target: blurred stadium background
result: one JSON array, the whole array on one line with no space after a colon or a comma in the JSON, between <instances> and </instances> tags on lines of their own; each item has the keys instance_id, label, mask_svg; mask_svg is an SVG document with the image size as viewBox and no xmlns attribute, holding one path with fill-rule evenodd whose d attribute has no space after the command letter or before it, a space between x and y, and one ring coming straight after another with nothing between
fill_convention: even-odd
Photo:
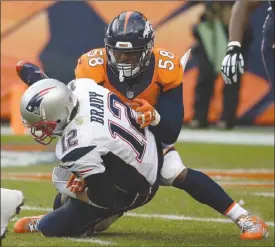
<instances>
[{"instance_id":1,"label":"blurred stadium background","mask_svg":"<svg viewBox=\"0 0 275 247\"><path fill-rule=\"evenodd\" d=\"M80 55L90 50L104 45L103 39L106 25L120 12L126 10L138 10L150 19L156 32L156 46L164 48L182 56L195 42L192 29L199 21L206 8L205 2L176 1L26 1L1 1L1 179L2 187L22 189L26 196L27 204L22 213L23 215L40 214L49 210L56 191L50 183L50 173L56 162L52 146L45 148L36 144L25 132L20 120L19 106L20 98L26 87L17 77L15 69L16 62L26 60L40 65L49 76L68 82L74 78L74 69ZM244 202L250 210L258 213L269 222L270 230L274 230L274 100L265 73L260 52L261 36L261 29L266 15L267 3L263 3L261 7L254 12L250 20L253 37L248 56L247 66L240 91L240 101L237 112L237 127L231 131L219 131L211 128L204 130L189 130L184 126L193 118L194 90L198 73L197 65L191 55L184 77L184 95L185 115L183 128L177 147L187 166L203 170L225 187L233 197ZM274 246L274 234L271 232L271 239L263 243L245 243L238 241L238 229L232 224L226 224L217 213L193 201L190 197L170 188L162 188L153 202L117 223L109 232L93 242L74 242L67 240L41 240L40 235L18 236L11 234L3 245L8 246L68 246L105 245L117 243L126 246L138 246L141 242L143 246L167 246L171 245L206 246ZM212 124L217 121L222 110L223 91L223 82L220 74L216 80L214 96L211 101L208 118ZM167 217L176 214L179 218ZM199 222L204 222L204 228ZM122 235L115 235L118 231ZM142 223L143 229L138 226Z\"/></svg>"}]
</instances>

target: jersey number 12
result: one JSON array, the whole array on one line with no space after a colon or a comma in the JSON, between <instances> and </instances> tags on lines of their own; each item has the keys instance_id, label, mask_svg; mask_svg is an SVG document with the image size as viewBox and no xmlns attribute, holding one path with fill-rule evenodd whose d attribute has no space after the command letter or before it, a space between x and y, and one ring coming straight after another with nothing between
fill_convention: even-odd
<instances>
[{"instance_id":1,"label":"jersey number 12","mask_svg":"<svg viewBox=\"0 0 275 247\"><path fill-rule=\"evenodd\" d=\"M142 162L142 159L146 149L146 143L145 130L140 128L139 124L136 123L136 119L133 117L131 108L125 104L114 94L110 93L109 96L108 104L110 112L112 113L114 117L120 120L121 120L121 115L123 111L130 125L132 130L128 129L125 129L123 126L119 125L119 121L114 122L114 121L109 120L109 129L112 136L114 139L117 136L127 143L132 147L136 154L137 154L136 159L138 162ZM137 134L141 137L142 138L137 138Z\"/></svg>"}]
</instances>

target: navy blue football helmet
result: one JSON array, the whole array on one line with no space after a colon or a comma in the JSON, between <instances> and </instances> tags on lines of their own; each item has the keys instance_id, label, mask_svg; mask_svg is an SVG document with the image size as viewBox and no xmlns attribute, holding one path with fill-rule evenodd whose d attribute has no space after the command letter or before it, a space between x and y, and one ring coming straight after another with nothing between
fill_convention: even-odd
<instances>
[{"instance_id":1,"label":"navy blue football helmet","mask_svg":"<svg viewBox=\"0 0 275 247\"><path fill-rule=\"evenodd\" d=\"M106 31L105 38L105 45L108 58L108 62L111 66L111 67L119 76L120 81L122 82L126 79L132 78L136 76L142 72L148 65L151 57L152 49L154 45L154 32L151 24L147 18L141 13L136 11L127 11L122 13L116 17L114 19L109 25Z\"/></svg>"}]
</instances>

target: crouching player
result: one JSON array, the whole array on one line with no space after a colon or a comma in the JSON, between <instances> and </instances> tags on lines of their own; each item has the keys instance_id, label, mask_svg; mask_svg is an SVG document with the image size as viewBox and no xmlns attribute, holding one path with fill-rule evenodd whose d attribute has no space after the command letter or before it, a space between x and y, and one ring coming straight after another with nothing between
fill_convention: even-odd
<instances>
[{"instance_id":1,"label":"crouching player","mask_svg":"<svg viewBox=\"0 0 275 247\"><path fill-rule=\"evenodd\" d=\"M22 98L21 107L22 119L29 128L32 135L37 142L48 145L56 135L61 137L56 146L56 156L61 162L60 166L54 169L53 179L58 190L69 197L62 205L58 205L57 209L44 216L22 218L15 224L14 232L32 232L39 231L45 236L51 237L72 236L86 236L94 232L96 226L103 220L112 222L119 217L126 211L143 205L151 200L158 188L158 172L162 166L163 158L161 145L157 143L154 136L148 128L141 129L136 122L135 112L120 100L117 96L106 89L98 85L92 79L78 79L71 82L68 86L54 79L44 79L37 82L27 89ZM86 185L86 189L72 194L66 185L71 172L75 175L77 179L83 179Z\"/></svg>"}]
</instances>

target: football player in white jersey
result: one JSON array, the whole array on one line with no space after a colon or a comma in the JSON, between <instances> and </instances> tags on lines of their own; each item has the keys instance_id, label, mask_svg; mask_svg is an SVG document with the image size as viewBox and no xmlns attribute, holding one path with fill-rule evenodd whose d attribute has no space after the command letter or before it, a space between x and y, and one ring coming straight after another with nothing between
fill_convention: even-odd
<instances>
[{"instance_id":1,"label":"football player in white jersey","mask_svg":"<svg viewBox=\"0 0 275 247\"><path fill-rule=\"evenodd\" d=\"M49 144L56 135L61 137L56 146L56 156L62 163L53 171L53 181L59 192L70 197L62 206L45 216L41 217L26 217L20 220L15 224L14 231L18 233L40 231L43 235L52 237L71 236L81 236L89 234L94 231L97 223L104 219L114 221L126 211L143 205L152 199L158 188L158 172L162 164L162 148L156 141L154 136L147 128L141 129L136 122L135 112L115 95L108 90L98 85L90 79L78 79L71 82L68 86L54 79L44 79L34 84L26 90L22 98L21 107L22 119L29 128L35 140L42 144ZM69 177L72 172L77 178L85 181L86 187L84 191L73 193L66 186Z\"/></svg>"},{"instance_id":2,"label":"football player in white jersey","mask_svg":"<svg viewBox=\"0 0 275 247\"><path fill-rule=\"evenodd\" d=\"M18 190L14 190L3 188L1 188L1 239L5 238L5 235L7 231L8 224L13 217L17 214L19 214L22 204L23 206L24 201L24 197L22 192Z\"/></svg>"}]
</instances>

